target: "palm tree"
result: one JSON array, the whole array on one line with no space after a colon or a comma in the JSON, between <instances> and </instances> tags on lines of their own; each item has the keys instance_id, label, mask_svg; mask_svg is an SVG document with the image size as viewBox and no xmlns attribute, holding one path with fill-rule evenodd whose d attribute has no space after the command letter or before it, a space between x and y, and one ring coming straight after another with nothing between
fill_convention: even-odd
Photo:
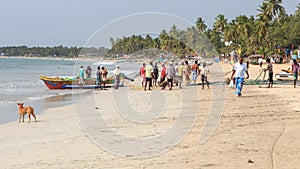
<instances>
[{"instance_id":1,"label":"palm tree","mask_svg":"<svg viewBox=\"0 0 300 169\"><path fill-rule=\"evenodd\" d=\"M238 33L240 38L244 39L248 37L249 37L251 29L251 23L249 21L248 17L244 15L241 15L236 18L237 26L237 33Z\"/></svg>"},{"instance_id":2,"label":"palm tree","mask_svg":"<svg viewBox=\"0 0 300 169\"><path fill-rule=\"evenodd\" d=\"M296 12L295 10L295 15L296 17L300 16L300 3L296 6L297 8Z\"/></svg>"},{"instance_id":3,"label":"palm tree","mask_svg":"<svg viewBox=\"0 0 300 169\"><path fill-rule=\"evenodd\" d=\"M203 32L206 31L207 25L206 25L204 20L200 17L199 18L198 17L196 21L195 25L196 23L196 28L197 28L201 31Z\"/></svg>"},{"instance_id":4,"label":"palm tree","mask_svg":"<svg viewBox=\"0 0 300 169\"><path fill-rule=\"evenodd\" d=\"M264 1L261 6L258 7L260 8L256 10L260 12L257 16L261 19L261 20L269 22L274 20L276 18L283 14L285 14L285 10L283 6L281 6L282 2L282 0L264 0Z\"/></svg>"},{"instance_id":5,"label":"palm tree","mask_svg":"<svg viewBox=\"0 0 300 169\"><path fill-rule=\"evenodd\" d=\"M198 33L197 27L196 29L193 25L192 27L188 28L186 32L186 43L189 47L190 48L194 50L197 48L197 40L199 36L199 31Z\"/></svg>"},{"instance_id":6,"label":"palm tree","mask_svg":"<svg viewBox=\"0 0 300 169\"><path fill-rule=\"evenodd\" d=\"M226 20L223 14L219 14L215 19L215 22L213 26L214 28L214 30L221 32L223 34L228 23L227 22L227 18Z\"/></svg>"},{"instance_id":7,"label":"palm tree","mask_svg":"<svg viewBox=\"0 0 300 169\"><path fill-rule=\"evenodd\" d=\"M232 20L227 26L224 32L224 40L227 41L231 41L237 43L238 32L237 29L237 25L235 20Z\"/></svg>"},{"instance_id":8,"label":"palm tree","mask_svg":"<svg viewBox=\"0 0 300 169\"><path fill-rule=\"evenodd\" d=\"M109 41L110 41L112 48L115 44L115 42L113 38L114 37L110 37Z\"/></svg>"},{"instance_id":9,"label":"palm tree","mask_svg":"<svg viewBox=\"0 0 300 169\"><path fill-rule=\"evenodd\" d=\"M170 36L176 38L177 38L178 32L178 30L176 26L174 25L173 25L170 30L169 33Z\"/></svg>"},{"instance_id":10,"label":"palm tree","mask_svg":"<svg viewBox=\"0 0 300 169\"><path fill-rule=\"evenodd\" d=\"M279 17L279 15L285 13L284 7L282 5L281 7L282 1L283 0L265 0L265 1L267 5L267 11L272 17L273 20L275 17Z\"/></svg>"},{"instance_id":11,"label":"palm tree","mask_svg":"<svg viewBox=\"0 0 300 169\"><path fill-rule=\"evenodd\" d=\"M266 2L262 2L264 3L258 7L260 8L256 10L261 13L257 14L257 17L261 20L266 22L270 22L272 19L272 17L268 10L268 6Z\"/></svg>"}]
</instances>

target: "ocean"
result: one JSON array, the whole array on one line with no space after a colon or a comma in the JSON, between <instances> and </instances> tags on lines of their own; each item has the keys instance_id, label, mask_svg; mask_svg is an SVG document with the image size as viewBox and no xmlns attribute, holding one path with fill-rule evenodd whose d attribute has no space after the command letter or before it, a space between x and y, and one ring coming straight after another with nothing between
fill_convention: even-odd
<instances>
[{"instance_id":1,"label":"ocean","mask_svg":"<svg viewBox=\"0 0 300 169\"><path fill-rule=\"evenodd\" d=\"M72 94L84 94L90 90L83 90L79 89L75 90L49 90L40 79L40 75L51 76L77 76L78 70L81 65L85 68L90 65L93 71L91 75L95 76L97 67L102 65L108 69L109 74L111 74L117 64L119 65L122 73L129 77L134 78L138 73L140 65L130 62L131 63L123 62L120 63L116 62L106 62L94 60L76 60L35 58L0 58L0 77L1 81L0 86L0 123L10 121L8 117L5 113L12 111L17 111L16 102L22 102L35 104L42 110L43 109L54 105L47 105L47 99L50 104L60 105L64 103L72 104ZM18 112L14 112L14 116L16 116Z\"/></svg>"}]
</instances>

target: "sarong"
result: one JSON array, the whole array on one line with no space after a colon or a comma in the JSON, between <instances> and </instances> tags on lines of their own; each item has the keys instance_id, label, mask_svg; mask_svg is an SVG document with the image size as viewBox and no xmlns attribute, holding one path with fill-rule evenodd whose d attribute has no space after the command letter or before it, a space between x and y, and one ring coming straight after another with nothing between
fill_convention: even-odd
<instances>
[{"instance_id":1,"label":"sarong","mask_svg":"<svg viewBox=\"0 0 300 169\"><path fill-rule=\"evenodd\" d=\"M114 89L118 89L119 87L120 80L120 76L119 75L115 75L115 78Z\"/></svg>"},{"instance_id":2,"label":"sarong","mask_svg":"<svg viewBox=\"0 0 300 169\"><path fill-rule=\"evenodd\" d=\"M194 82L197 78L197 71L196 70L192 70L192 79Z\"/></svg>"},{"instance_id":3,"label":"sarong","mask_svg":"<svg viewBox=\"0 0 300 169\"><path fill-rule=\"evenodd\" d=\"M298 72L294 73L293 72L293 77L294 81L297 81L298 79Z\"/></svg>"},{"instance_id":4,"label":"sarong","mask_svg":"<svg viewBox=\"0 0 300 169\"><path fill-rule=\"evenodd\" d=\"M242 91L244 80L244 78L236 77L236 90L235 94L239 95L240 96Z\"/></svg>"}]
</instances>

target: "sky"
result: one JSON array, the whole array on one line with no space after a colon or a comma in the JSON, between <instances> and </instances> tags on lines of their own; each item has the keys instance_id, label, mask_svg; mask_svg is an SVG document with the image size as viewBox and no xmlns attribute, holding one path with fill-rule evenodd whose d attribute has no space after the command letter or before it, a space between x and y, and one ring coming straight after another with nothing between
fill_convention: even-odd
<instances>
[{"instance_id":1,"label":"sky","mask_svg":"<svg viewBox=\"0 0 300 169\"><path fill-rule=\"evenodd\" d=\"M239 15L257 15L256 9L262 4L263 0L105 0L36 0L0 0L0 19L1 23L0 34L0 46L19 46L23 45L31 47L34 46L56 46L61 45L70 47L73 46L84 46L102 27L107 28L110 24L115 22L121 18L143 12L152 13L158 12L164 15L169 14L174 17L179 17L188 22L193 24L198 17L202 17L208 27L212 27L215 17L219 14L224 14L229 21ZM294 13L299 0L284 0L283 5L289 14ZM158 25L165 25L160 22L156 23L155 16L154 19L140 19L135 22L129 22L132 28L144 25L148 22ZM107 34L114 34L118 29L121 31L123 27L119 25L114 31Z\"/></svg>"}]
</instances>

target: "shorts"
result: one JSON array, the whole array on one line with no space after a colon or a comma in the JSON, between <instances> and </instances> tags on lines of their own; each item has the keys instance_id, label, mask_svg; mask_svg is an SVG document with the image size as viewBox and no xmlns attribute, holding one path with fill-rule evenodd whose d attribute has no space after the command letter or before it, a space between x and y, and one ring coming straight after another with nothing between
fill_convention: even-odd
<instances>
[{"instance_id":1,"label":"shorts","mask_svg":"<svg viewBox=\"0 0 300 169\"><path fill-rule=\"evenodd\" d=\"M181 76L176 76L176 79L180 82L184 81L183 80L183 77Z\"/></svg>"},{"instance_id":2,"label":"shorts","mask_svg":"<svg viewBox=\"0 0 300 169\"><path fill-rule=\"evenodd\" d=\"M190 79L189 75L185 75L185 79L188 83L190 80Z\"/></svg>"},{"instance_id":3,"label":"shorts","mask_svg":"<svg viewBox=\"0 0 300 169\"><path fill-rule=\"evenodd\" d=\"M192 79L192 80L196 81L198 76L197 73L197 71L195 70L191 71L193 72Z\"/></svg>"},{"instance_id":4,"label":"shorts","mask_svg":"<svg viewBox=\"0 0 300 169\"><path fill-rule=\"evenodd\" d=\"M156 74L154 73L152 77L153 77L154 80L157 80L158 78L158 74Z\"/></svg>"},{"instance_id":5,"label":"shorts","mask_svg":"<svg viewBox=\"0 0 300 169\"><path fill-rule=\"evenodd\" d=\"M101 85L101 78L99 78L97 77L96 85Z\"/></svg>"},{"instance_id":6,"label":"shorts","mask_svg":"<svg viewBox=\"0 0 300 169\"><path fill-rule=\"evenodd\" d=\"M167 82L170 83L170 82L173 83L173 79L167 79Z\"/></svg>"},{"instance_id":7,"label":"shorts","mask_svg":"<svg viewBox=\"0 0 300 169\"><path fill-rule=\"evenodd\" d=\"M83 77L80 77L79 80L79 85L83 85L84 83L84 81Z\"/></svg>"},{"instance_id":8,"label":"shorts","mask_svg":"<svg viewBox=\"0 0 300 169\"><path fill-rule=\"evenodd\" d=\"M201 75L201 81L207 81L207 76L203 75Z\"/></svg>"},{"instance_id":9,"label":"shorts","mask_svg":"<svg viewBox=\"0 0 300 169\"><path fill-rule=\"evenodd\" d=\"M152 78L146 77L146 82L152 82Z\"/></svg>"},{"instance_id":10,"label":"shorts","mask_svg":"<svg viewBox=\"0 0 300 169\"><path fill-rule=\"evenodd\" d=\"M141 82L145 82L146 80L145 75L141 75Z\"/></svg>"},{"instance_id":11,"label":"shorts","mask_svg":"<svg viewBox=\"0 0 300 169\"><path fill-rule=\"evenodd\" d=\"M269 73L269 80L268 78L269 82L273 83L273 72Z\"/></svg>"}]
</instances>

